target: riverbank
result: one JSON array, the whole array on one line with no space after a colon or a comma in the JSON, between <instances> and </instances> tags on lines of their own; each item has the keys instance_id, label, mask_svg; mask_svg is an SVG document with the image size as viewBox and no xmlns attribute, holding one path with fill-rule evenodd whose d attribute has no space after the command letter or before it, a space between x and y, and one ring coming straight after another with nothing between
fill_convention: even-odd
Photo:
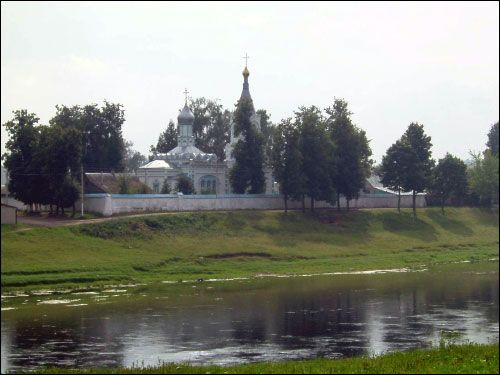
<instances>
[{"instance_id":1,"label":"riverbank","mask_svg":"<svg viewBox=\"0 0 500 375\"><path fill-rule=\"evenodd\" d=\"M321 359L250 364L234 366L192 366L180 364L168 364L151 367L80 369L54 368L42 369L36 373L45 374L64 374L68 373L91 374L124 374L128 373L141 374L236 374L331 374L369 374L382 373L391 374L418 373L422 374L441 373L460 373L467 374L478 373L491 374L498 373L499 367L499 347L497 343L488 345L471 344L444 346L436 348L415 350L388 354L372 358L368 357L360 357L341 359Z\"/></svg>"},{"instance_id":2,"label":"riverbank","mask_svg":"<svg viewBox=\"0 0 500 375\"><path fill-rule=\"evenodd\" d=\"M499 214L472 208L447 208L446 215L442 215L439 208L417 209L418 219L414 221L411 210L376 209L338 212L333 210L319 211L314 215L291 211L288 215L275 211L202 212L119 218L99 223L66 227L38 228L16 231L10 226L2 226L1 247L1 284L3 293L22 290L100 287L125 283L177 282L181 281L277 275L287 275L361 271L383 269L419 268L428 265L443 263L485 260L498 257Z\"/></svg>"}]
</instances>

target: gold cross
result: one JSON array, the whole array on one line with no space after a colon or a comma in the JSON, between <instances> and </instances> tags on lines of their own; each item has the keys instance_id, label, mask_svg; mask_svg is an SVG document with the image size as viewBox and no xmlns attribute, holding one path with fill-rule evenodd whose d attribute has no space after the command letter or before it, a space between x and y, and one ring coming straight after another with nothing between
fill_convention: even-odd
<instances>
[{"instance_id":1,"label":"gold cross","mask_svg":"<svg viewBox=\"0 0 500 375\"><path fill-rule=\"evenodd\" d=\"M245 66L247 66L247 64L249 56L248 56L246 52L246 55L242 58L245 58L246 61Z\"/></svg>"}]
</instances>

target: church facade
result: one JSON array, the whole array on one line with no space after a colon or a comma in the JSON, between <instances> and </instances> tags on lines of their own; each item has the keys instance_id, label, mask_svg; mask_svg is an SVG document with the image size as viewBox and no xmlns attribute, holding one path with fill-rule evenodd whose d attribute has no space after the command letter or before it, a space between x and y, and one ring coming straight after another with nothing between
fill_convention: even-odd
<instances>
[{"instance_id":1,"label":"church facade","mask_svg":"<svg viewBox=\"0 0 500 375\"><path fill-rule=\"evenodd\" d=\"M194 115L188 106L186 99L184 107L177 117L177 146L165 154L157 154L157 159L139 168L137 172L137 177L151 188L154 193L160 193L165 179L173 191L180 176L184 175L191 179L196 194L232 194L229 178L229 172L235 162L231 152L240 138L234 135L234 122L231 120L231 130L230 141L225 148L226 159L222 162L217 160L216 154L206 153L196 147L193 132ZM263 167L266 178L265 193L269 194L278 193L274 183L271 169ZM244 81L241 97L251 99L248 80L249 72L246 66L243 72ZM260 118L254 110L250 120L260 132Z\"/></svg>"}]
</instances>

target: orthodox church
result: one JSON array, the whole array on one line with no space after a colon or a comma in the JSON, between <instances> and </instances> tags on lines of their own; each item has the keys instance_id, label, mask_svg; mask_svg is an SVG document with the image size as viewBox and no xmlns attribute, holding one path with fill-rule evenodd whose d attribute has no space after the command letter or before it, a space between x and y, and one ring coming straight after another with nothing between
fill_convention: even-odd
<instances>
[{"instance_id":1,"label":"orthodox church","mask_svg":"<svg viewBox=\"0 0 500 375\"><path fill-rule=\"evenodd\" d=\"M240 137L236 137L234 133L234 122L231 120L231 130L230 141L225 148L226 159L222 162L218 161L215 154L206 153L196 147L193 132L194 115L188 106L186 98L184 107L177 117L177 146L165 154L157 154L157 159L139 168L137 172L137 177L151 188L154 193L159 193L165 180L169 183L171 189L175 188L180 175L186 176L192 180L196 194L232 194L229 178L229 172L235 162L232 152ZM272 172L269 168L263 167L266 179L265 194L277 193L273 183ZM240 98L247 98L252 100L249 89L248 77L250 73L246 65L243 71L244 80L242 93ZM253 113L250 120L260 132L260 118L256 113L252 103Z\"/></svg>"}]
</instances>

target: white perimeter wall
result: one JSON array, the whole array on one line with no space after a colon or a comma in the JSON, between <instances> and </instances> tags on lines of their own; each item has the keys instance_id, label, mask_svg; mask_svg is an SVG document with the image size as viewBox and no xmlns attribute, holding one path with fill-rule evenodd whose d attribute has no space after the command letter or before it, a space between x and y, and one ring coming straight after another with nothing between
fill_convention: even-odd
<instances>
[{"instance_id":1,"label":"white perimeter wall","mask_svg":"<svg viewBox=\"0 0 500 375\"><path fill-rule=\"evenodd\" d=\"M244 196L246 195L204 196L198 195L184 196L153 194L140 195L136 194L125 195L113 194L87 194L84 198L84 210L101 214L105 216L122 213L166 211L226 210L255 209L284 209L284 201L282 196L278 195ZM359 199L350 201L350 208L397 208L398 197L390 195L364 194ZM412 195L401 196L401 207L412 207ZM302 206L300 201L288 201L288 209L300 209ZM423 194L416 197L416 207L425 207L425 197ZM315 201L315 208L332 208L333 206L323 201ZM347 207L345 199L341 198L341 208ZM310 199L306 199L306 208L310 208ZM80 208L80 200L75 207Z\"/></svg>"}]
</instances>

